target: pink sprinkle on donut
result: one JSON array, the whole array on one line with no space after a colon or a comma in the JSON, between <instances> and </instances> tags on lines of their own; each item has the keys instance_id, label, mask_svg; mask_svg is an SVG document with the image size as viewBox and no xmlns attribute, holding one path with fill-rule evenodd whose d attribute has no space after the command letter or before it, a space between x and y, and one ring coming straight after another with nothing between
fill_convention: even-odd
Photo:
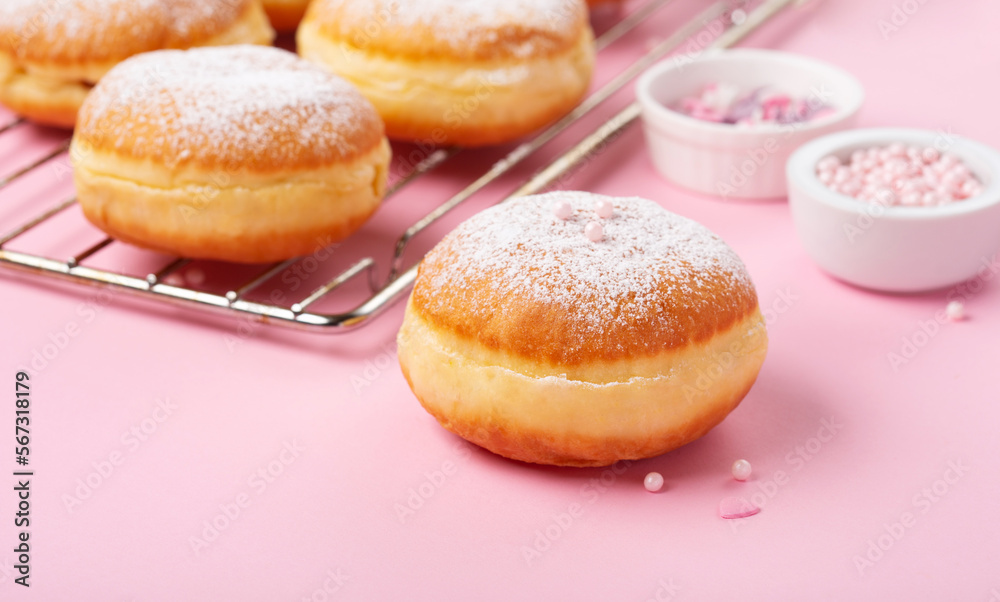
<instances>
[{"instance_id":1,"label":"pink sprinkle on donut","mask_svg":"<svg viewBox=\"0 0 1000 602\"><path fill-rule=\"evenodd\" d=\"M598 242L602 241L604 237L603 227L599 222L593 221L587 224L585 228L585 234L590 241L594 242Z\"/></svg>"},{"instance_id":2,"label":"pink sprinkle on donut","mask_svg":"<svg viewBox=\"0 0 1000 602\"><path fill-rule=\"evenodd\" d=\"M564 220L568 219L572 213L572 207L569 202L563 201L559 201L554 204L553 209L553 214L558 218Z\"/></svg>"},{"instance_id":3,"label":"pink sprinkle on donut","mask_svg":"<svg viewBox=\"0 0 1000 602\"><path fill-rule=\"evenodd\" d=\"M613 214L614 210L613 204L608 200L600 200L597 204L596 208L596 212L599 217L604 219L611 218Z\"/></svg>"}]
</instances>

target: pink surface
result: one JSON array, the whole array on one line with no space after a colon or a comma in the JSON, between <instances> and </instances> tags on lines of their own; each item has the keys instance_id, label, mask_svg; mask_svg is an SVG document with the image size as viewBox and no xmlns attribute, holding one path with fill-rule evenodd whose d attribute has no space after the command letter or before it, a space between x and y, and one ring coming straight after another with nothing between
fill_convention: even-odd
<instances>
[{"instance_id":1,"label":"pink surface","mask_svg":"<svg viewBox=\"0 0 1000 602\"><path fill-rule=\"evenodd\" d=\"M513 463L466 444L441 429L412 397L395 362L393 338L403 311L398 305L366 328L340 337L298 333L141 302L118 295L0 273L0 372L8 381L8 400L0 411L6 457L0 457L0 598L14 600L544 600L1000 600L1000 459L997 361L1000 357L1000 283L985 277L950 290L914 296L881 295L853 288L823 275L806 257L793 232L787 205L726 203L680 191L657 178L636 127L564 185L607 194L645 196L709 226L740 252L755 279L771 337L770 354L755 388L730 418L703 439L662 457L604 469L561 469ZM905 2L846 0L822 2L768 25L746 45L797 51L838 64L859 76L869 93L859 124L938 128L1000 147L1000 121L996 108L1000 7L988 0ZM31 589L14 584L13 376L39 352L52 357L36 364L32 378ZM362 236L382 243L497 154L472 153L390 202ZM0 192L0 220L5 224L64 198L70 187L62 158L28 183ZM662 37L698 3L680 1L602 59L602 79L653 37ZM57 226L61 236L17 242L62 256L100 238L72 210ZM38 150L50 134L26 127L27 152L6 136L0 144L4 174ZM717 516L721 499L742 496L762 509L757 516L732 521ZM153 269L162 259L139 253L113 252L94 261ZM965 300L967 321L939 324L934 317L953 297ZM738 457L754 464L747 483L733 481L729 468ZM652 495L643 488L644 476L655 469L665 477L665 489ZM294 275L281 281L282 290L310 288ZM900 26L883 36L879 20L890 23L897 6ZM908 356L894 367L890 353ZM218 279L222 267L203 267Z\"/></svg>"}]
</instances>

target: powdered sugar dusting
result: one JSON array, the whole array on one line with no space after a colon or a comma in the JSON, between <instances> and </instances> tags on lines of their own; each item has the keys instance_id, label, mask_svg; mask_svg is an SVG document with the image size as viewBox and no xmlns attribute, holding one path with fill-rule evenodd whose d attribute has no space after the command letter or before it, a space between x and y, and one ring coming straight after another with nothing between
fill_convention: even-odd
<instances>
[{"instance_id":1,"label":"powdered sugar dusting","mask_svg":"<svg viewBox=\"0 0 1000 602\"><path fill-rule=\"evenodd\" d=\"M334 27L339 27L341 36L348 36L351 28L360 33L351 42L363 46L366 38L388 37L394 35L394 30L411 30L416 27L433 31L434 41L458 53L496 44L505 36L516 31L532 31L533 35L521 39L509 50L516 56L529 56L543 49L546 44L558 40L562 43L575 40L581 25L586 22L587 14L586 4L581 0L317 0L313 13L335 15L330 21Z\"/></svg>"},{"instance_id":2,"label":"powdered sugar dusting","mask_svg":"<svg viewBox=\"0 0 1000 602\"><path fill-rule=\"evenodd\" d=\"M566 315L568 324L590 338L596 337L609 348L628 345L619 339L639 322L643 327L680 335L693 329L685 320L718 314L718 308L728 308L742 316L747 303L757 303L744 263L722 240L700 224L666 211L652 201L638 198L612 198L580 192L557 192L514 200L482 212L457 227L425 259L430 313L456 311L455 303L461 303L461 310L489 314L506 312L495 301L515 299L543 308L552 315ZM592 242L584 233L589 222L601 223L604 236L600 242ZM560 201L570 202L572 213L565 221L554 214L553 207ZM610 218L600 218L597 211L599 201L612 202L614 210Z\"/></svg>"},{"instance_id":3,"label":"powdered sugar dusting","mask_svg":"<svg viewBox=\"0 0 1000 602\"><path fill-rule=\"evenodd\" d=\"M432 26L446 28L446 33L485 27L501 27L515 25L541 29L555 29L568 24L578 14L575 8L579 3L573 0L391 0L380 3L388 8L395 22L405 26ZM372 0L344 0L356 7L367 5L371 11Z\"/></svg>"},{"instance_id":4,"label":"powdered sugar dusting","mask_svg":"<svg viewBox=\"0 0 1000 602\"><path fill-rule=\"evenodd\" d=\"M100 60L109 55L161 48L184 48L216 34L237 21L246 9L249 0L3 0L0 4L0 33L7 44L20 56L31 56L37 61L44 55L66 59Z\"/></svg>"},{"instance_id":5,"label":"powdered sugar dusting","mask_svg":"<svg viewBox=\"0 0 1000 602\"><path fill-rule=\"evenodd\" d=\"M288 52L274 48L248 45L151 52L130 58L109 71L88 97L81 112L78 137L135 158L152 157L171 165L187 162L220 163L228 166L266 169L276 164L301 163L304 155L315 161L339 160L368 150L381 140L382 125L372 105L348 82Z\"/></svg>"}]
</instances>

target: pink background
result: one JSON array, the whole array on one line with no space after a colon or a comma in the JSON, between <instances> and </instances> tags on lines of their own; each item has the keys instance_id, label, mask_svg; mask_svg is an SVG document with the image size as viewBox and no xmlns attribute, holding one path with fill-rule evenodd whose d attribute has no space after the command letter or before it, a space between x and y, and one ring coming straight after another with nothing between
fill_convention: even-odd
<instances>
[{"instance_id":1,"label":"pink background","mask_svg":"<svg viewBox=\"0 0 1000 602\"><path fill-rule=\"evenodd\" d=\"M673 453L613 469L560 469L514 463L469 446L440 428L411 395L394 359L394 336L403 315L400 304L360 331L338 336L294 332L0 271L0 371L12 394L15 370L48 351L32 375L32 588L14 585L13 403L0 408L4 455L0 463L0 595L1 599L135 601L212 600L720 600L1000 600L1000 443L995 435L1000 416L1000 282L982 277L954 289L913 296L882 295L847 286L821 273L802 252L785 203L726 203L678 190L655 175L636 127L563 185L608 194L645 196L707 225L731 244L748 264L770 325L771 350L758 382L742 405L708 436ZM826 1L768 24L744 45L797 51L845 67L860 78L869 93L860 125L938 128L1000 147L995 76L1000 70L1000 6L988 0ZM383 253L387 241L500 153L472 152L392 200L342 254ZM64 157L0 193L0 222L5 227L72 194ZM601 58L599 79L606 79L652 40L667 35L699 3L679 0ZM48 230L10 245L63 258L101 238L72 209ZM0 138L0 173L9 173L59 137L29 126ZM93 262L142 272L162 264L162 258L114 246ZM717 518L718 502L734 494L760 502L762 513L737 523ZM933 322L950 297L964 299L970 319L960 323ZM896 6L918 9L895 31L883 36L878 20L890 21ZM746 484L733 481L728 468L737 457L752 461L755 474ZM652 495L641 487L646 472L662 472L666 490ZM894 368L888 357L909 343L923 343L905 363ZM265 285L264 290L312 289L296 276ZM223 527L202 550L191 546L213 520ZM197 265L225 290L224 265ZM316 277L345 265L340 255L321 263ZM605 117L631 96L631 91L599 112ZM518 172L526 175L543 163L535 161Z\"/></svg>"}]
</instances>

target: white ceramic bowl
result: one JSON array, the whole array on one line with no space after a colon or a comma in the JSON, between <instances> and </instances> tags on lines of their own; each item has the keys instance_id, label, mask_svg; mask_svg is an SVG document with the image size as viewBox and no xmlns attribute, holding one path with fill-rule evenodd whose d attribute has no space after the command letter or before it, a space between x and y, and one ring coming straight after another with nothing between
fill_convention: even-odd
<instances>
[{"instance_id":1,"label":"white ceramic bowl","mask_svg":"<svg viewBox=\"0 0 1000 602\"><path fill-rule=\"evenodd\" d=\"M802 144L816 137L852 126L864 99L864 91L860 83L847 72L823 62L794 54L766 50L738 49L706 53L694 61L684 56L660 63L647 71L637 82L637 96L641 106L647 141L657 170L667 179L689 189L727 198L766 199L786 196L785 163L792 152ZM704 86L713 82L732 83L748 90L764 86L776 86L796 97L825 102L835 110L832 114L812 121L797 124L744 127L702 121L669 109L683 98L699 93Z\"/></svg>"},{"instance_id":2,"label":"white ceramic bowl","mask_svg":"<svg viewBox=\"0 0 1000 602\"><path fill-rule=\"evenodd\" d=\"M879 128L844 131L815 140L799 148L788 161L787 168L790 207L797 232L807 252L820 267L837 278L863 287L890 292L915 292L943 288L974 277L980 270L989 270L1000 245L1000 153L985 145L947 133L916 129ZM846 161L853 150L875 146L885 146L893 142L933 147L961 158L984 185L984 191L978 196L943 206L921 207L884 206L857 200L831 190L818 180L815 171L817 162L829 154Z\"/></svg>"}]
</instances>

